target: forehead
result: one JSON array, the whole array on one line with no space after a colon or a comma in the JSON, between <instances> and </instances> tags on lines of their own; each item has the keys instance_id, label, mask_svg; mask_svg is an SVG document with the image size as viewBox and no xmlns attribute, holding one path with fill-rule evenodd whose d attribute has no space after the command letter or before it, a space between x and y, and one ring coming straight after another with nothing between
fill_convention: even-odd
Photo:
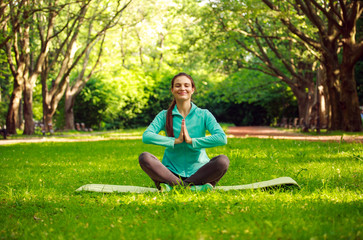
<instances>
[{"instance_id":1,"label":"forehead","mask_svg":"<svg viewBox=\"0 0 363 240\"><path fill-rule=\"evenodd\" d=\"M185 83L191 84L191 81L188 77L184 76L181 76L177 77L174 81L174 85L177 84L187 84Z\"/></svg>"}]
</instances>

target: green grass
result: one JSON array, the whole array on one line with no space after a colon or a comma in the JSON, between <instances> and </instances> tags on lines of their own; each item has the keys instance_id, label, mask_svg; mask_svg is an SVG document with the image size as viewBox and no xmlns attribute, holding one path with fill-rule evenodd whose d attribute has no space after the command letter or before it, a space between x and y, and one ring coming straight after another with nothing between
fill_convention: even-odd
<instances>
[{"instance_id":1,"label":"green grass","mask_svg":"<svg viewBox=\"0 0 363 240\"><path fill-rule=\"evenodd\" d=\"M290 176L300 184L302 190L265 192L257 190L201 193L179 190L166 193L124 194L76 193L74 190L84 184L95 183L133 185L152 187L152 182L138 165L138 155L144 151L149 151L161 159L163 152L163 147L142 144L140 140L116 140L93 142L48 143L24 143L0 146L0 200L0 239L178 239L363 239L363 148L361 144L309 142L286 140L260 139L251 138L243 139L234 138L229 140L228 145L207 150L210 157L220 154L227 154L231 161L230 167L224 178L220 181L220 185L235 185L261 181L283 176Z\"/></svg>"}]
</instances>

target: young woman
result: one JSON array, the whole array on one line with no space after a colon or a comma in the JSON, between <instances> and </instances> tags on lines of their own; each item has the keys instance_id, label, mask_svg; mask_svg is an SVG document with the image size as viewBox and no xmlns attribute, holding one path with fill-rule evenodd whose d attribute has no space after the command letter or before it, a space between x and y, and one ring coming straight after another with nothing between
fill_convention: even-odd
<instances>
[{"instance_id":1,"label":"young woman","mask_svg":"<svg viewBox=\"0 0 363 240\"><path fill-rule=\"evenodd\" d=\"M227 141L226 135L212 114L207 110L198 108L192 101L192 96L195 90L195 85L193 79L187 73L179 73L171 80L171 92L174 98L168 110L161 111L155 118L144 133L142 139L144 143L160 145L166 147L163 158L161 163L154 155L147 152L142 153L139 157L139 162L141 167L150 177L154 181L157 188L163 191L169 191L173 186L178 185L187 186L194 190L204 191L212 189L227 171L229 164L229 159L224 155L220 155L213 158L209 159L204 148L226 145ZM157 134L164 129L167 136ZM206 130L210 132L211 136L206 136Z\"/></svg>"}]
</instances>

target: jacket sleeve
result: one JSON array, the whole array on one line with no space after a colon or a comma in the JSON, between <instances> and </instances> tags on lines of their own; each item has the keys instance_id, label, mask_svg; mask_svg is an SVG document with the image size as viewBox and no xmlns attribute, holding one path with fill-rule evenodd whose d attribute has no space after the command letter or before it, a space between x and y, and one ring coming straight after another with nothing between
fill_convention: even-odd
<instances>
[{"instance_id":1,"label":"jacket sleeve","mask_svg":"<svg viewBox=\"0 0 363 240\"><path fill-rule=\"evenodd\" d=\"M207 110L205 110L205 121L206 129L212 134L209 136L198 138L192 138L192 144L193 148L209 148L213 147L220 146L227 144L227 139L226 135L221 127L212 114Z\"/></svg>"},{"instance_id":2,"label":"jacket sleeve","mask_svg":"<svg viewBox=\"0 0 363 240\"><path fill-rule=\"evenodd\" d=\"M164 129L165 129L166 117L166 110L163 110L158 114L148 127L143 134L142 139L143 143L150 144L160 145L161 146L174 148L175 137L170 137L159 135L159 132Z\"/></svg>"}]
</instances>

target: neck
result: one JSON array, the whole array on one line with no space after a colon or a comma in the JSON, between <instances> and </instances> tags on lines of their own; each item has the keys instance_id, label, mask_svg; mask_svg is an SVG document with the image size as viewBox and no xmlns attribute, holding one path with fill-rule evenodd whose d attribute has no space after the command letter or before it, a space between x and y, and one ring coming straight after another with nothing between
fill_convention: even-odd
<instances>
[{"instance_id":1,"label":"neck","mask_svg":"<svg viewBox=\"0 0 363 240\"><path fill-rule=\"evenodd\" d=\"M191 109L191 101L189 100L187 101L176 101L177 108L179 112L183 117L183 118L187 118L186 117L189 113Z\"/></svg>"}]
</instances>

